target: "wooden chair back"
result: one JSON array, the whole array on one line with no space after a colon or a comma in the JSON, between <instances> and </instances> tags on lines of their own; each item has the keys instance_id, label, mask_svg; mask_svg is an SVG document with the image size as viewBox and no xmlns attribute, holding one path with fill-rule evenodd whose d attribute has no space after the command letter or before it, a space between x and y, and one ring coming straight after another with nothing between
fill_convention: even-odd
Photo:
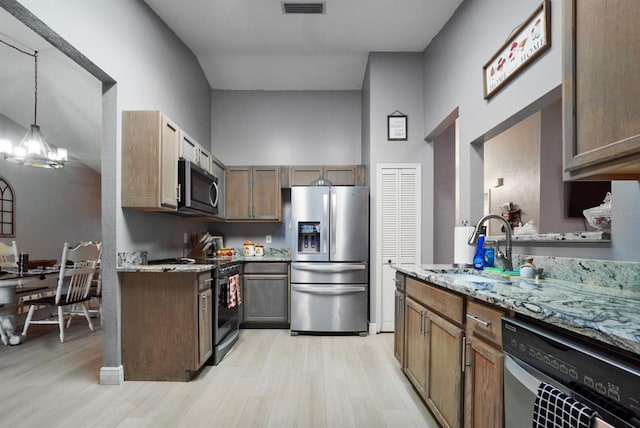
<instances>
[{"instance_id":1,"label":"wooden chair back","mask_svg":"<svg viewBox=\"0 0 640 428\"><path fill-rule=\"evenodd\" d=\"M69 244L65 242L61 260L61 266L56 293L56 304L64 303L70 304L87 300L89 293L97 268L100 257L100 249L98 244L87 242L83 242L73 248L69 248ZM68 265L67 261L74 263Z\"/></svg>"}]
</instances>

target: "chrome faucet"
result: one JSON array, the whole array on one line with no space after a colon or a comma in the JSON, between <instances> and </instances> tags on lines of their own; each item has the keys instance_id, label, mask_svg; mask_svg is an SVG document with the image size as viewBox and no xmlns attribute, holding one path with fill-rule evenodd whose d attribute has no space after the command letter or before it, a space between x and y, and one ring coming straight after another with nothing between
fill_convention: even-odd
<instances>
[{"instance_id":1,"label":"chrome faucet","mask_svg":"<svg viewBox=\"0 0 640 428\"><path fill-rule=\"evenodd\" d=\"M512 253L511 226L504 217L496 214L488 214L481 218L476 225L474 230L468 242L469 245L474 246L477 244L478 235L481 228L486 221L490 219L495 219L500 221L504 224L506 239L506 249L504 254L498 246L495 257L496 262L500 264L506 272L513 270Z\"/></svg>"}]
</instances>

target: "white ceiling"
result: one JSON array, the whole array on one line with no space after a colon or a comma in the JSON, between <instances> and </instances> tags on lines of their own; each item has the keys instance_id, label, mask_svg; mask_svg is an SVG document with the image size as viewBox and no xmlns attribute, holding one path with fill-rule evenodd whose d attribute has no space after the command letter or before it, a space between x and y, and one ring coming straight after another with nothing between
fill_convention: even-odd
<instances>
[{"instance_id":1,"label":"white ceiling","mask_svg":"<svg viewBox=\"0 0 640 428\"><path fill-rule=\"evenodd\" d=\"M326 13L322 15L283 15L281 0L144 0L196 55L212 88L234 90L357 90L361 88L369 52L421 52L452 15L463 0L326 0ZM58 146L67 148L72 162L80 162L100 172L101 86L99 81L0 7L0 38L27 51L39 50L38 93L38 123L48 141ZM33 121L33 59L0 43L0 113L27 129Z\"/></svg>"},{"instance_id":2,"label":"white ceiling","mask_svg":"<svg viewBox=\"0 0 640 428\"><path fill-rule=\"evenodd\" d=\"M459 6L463 0L326 0L326 13L321 15L283 15L281 0L144 0L196 55L212 89L234 90L357 90L361 88L369 52L422 52ZM291 0L302 3L315 0Z\"/></svg>"}]
</instances>

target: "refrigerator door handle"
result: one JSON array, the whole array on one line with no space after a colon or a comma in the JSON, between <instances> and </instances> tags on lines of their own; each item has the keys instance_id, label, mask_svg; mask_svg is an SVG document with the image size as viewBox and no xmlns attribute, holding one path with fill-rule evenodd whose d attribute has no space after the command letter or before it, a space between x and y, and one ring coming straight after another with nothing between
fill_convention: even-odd
<instances>
[{"instance_id":1,"label":"refrigerator door handle","mask_svg":"<svg viewBox=\"0 0 640 428\"><path fill-rule=\"evenodd\" d=\"M331 195L331 203L330 208L331 206L330 230L330 236L331 254L336 254L336 214L337 196L334 192Z\"/></svg>"},{"instance_id":2,"label":"refrigerator door handle","mask_svg":"<svg viewBox=\"0 0 640 428\"><path fill-rule=\"evenodd\" d=\"M327 230L326 225L329 224L329 196L326 192L323 196L323 221L321 233L321 251L323 254L327 254Z\"/></svg>"},{"instance_id":3,"label":"refrigerator door handle","mask_svg":"<svg viewBox=\"0 0 640 428\"><path fill-rule=\"evenodd\" d=\"M296 284L292 286L292 290L295 291L312 294L327 295L338 295L351 293L364 292L366 291L366 286L342 286L340 287L324 286L304 285Z\"/></svg>"},{"instance_id":4,"label":"refrigerator door handle","mask_svg":"<svg viewBox=\"0 0 640 428\"><path fill-rule=\"evenodd\" d=\"M292 269L297 270L315 272L338 272L357 271L366 270L367 268L366 264L328 264L306 263L294 263L291 267Z\"/></svg>"}]
</instances>

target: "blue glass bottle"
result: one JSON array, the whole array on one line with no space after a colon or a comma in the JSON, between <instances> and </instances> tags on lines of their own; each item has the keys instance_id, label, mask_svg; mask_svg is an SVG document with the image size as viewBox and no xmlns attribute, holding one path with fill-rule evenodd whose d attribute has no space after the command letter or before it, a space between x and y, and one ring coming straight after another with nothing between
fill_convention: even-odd
<instances>
[{"instance_id":1,"label":"blue glass bottle","mask_svg":"<svg viewBox=\"0 0 640 428\"><path fill-rule=\"evenodd\" d=\"M473 261L474 267L477 270L484 270L484 254L485 250L484 246L485 236L486 235L480 234L478 238L476 250Z\"/></svg>"}]
</instances>

